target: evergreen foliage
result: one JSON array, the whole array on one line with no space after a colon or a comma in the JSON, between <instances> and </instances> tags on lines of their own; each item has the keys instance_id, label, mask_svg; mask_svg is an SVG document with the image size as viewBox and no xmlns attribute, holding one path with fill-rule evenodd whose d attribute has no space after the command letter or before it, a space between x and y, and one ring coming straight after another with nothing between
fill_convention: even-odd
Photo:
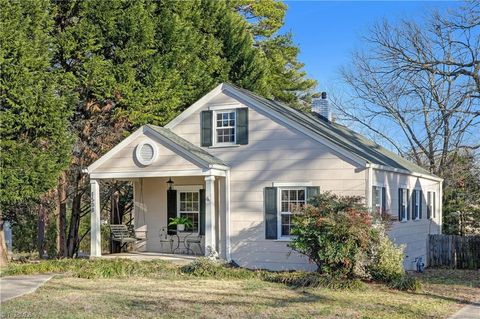
<instances>
[{"instance_id":1,"label":"evergreen foliage","mask_svg":"<svg viewBox=\"0 0 480 319\"><path fill-rule=\"evenodd\" d=\"M54 40L50 34L53 28L53 9L48 1L41 0L21 1L0 0L0 60L1 75L0 80L0 109L1 115L0 140L2 173L0 179L0 203L1 207L40 196L55 185L59 172L66 167L71 154L70 137L68 130L68 117L70 113L68 95L62 94L64 90L61 85L61 73L56 70L52 63L52 54L55 50Z\"/></svg>"}]
</instances>

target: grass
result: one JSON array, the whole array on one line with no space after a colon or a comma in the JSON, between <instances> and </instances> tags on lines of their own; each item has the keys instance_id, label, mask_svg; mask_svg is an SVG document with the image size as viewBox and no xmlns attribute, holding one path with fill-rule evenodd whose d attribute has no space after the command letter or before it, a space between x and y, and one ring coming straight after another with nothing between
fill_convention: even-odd
<instances>
[{"instance_id":1,"label":"grass","mask_svg":"<svg viewBox=\"0 0 480 319\"><path fill-rule=\"evenodd\" d=\"M480 294L480 280L477 272L436 270L415 275L423 284L423 290L415 293L394 290L380 284L364 283L362 289L339 290L322 287L294 288L283 283L266 281L262 272L253 272L240 269L212 270L202 266L187 269L164 262L102 261L85 261L73 261L74 266L58 261L38 268L59 271L66 268L66 273L55 277L34 293L2 303L0 317L65 318L111 318L306 318L444 318L458 309L463 303L471 301ZM3 274L34 272L34 266L15 265L6 270Z\"/></svg>"}]
</instances>

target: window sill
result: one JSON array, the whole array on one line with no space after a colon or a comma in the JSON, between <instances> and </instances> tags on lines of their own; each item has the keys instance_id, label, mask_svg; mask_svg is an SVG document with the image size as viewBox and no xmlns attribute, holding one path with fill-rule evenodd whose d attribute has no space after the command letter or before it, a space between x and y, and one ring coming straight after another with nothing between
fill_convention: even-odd
<instances>
[{"instance_id":1,"label":"window sill","mask_svg":"<svg viewBox=\"0 0 480 319\"><path fill-rule=\"evenodd\" d=\"M233 148L240 147L240 145L238 144L233 144L229 145L215 145L207 147L210 149L223 148Z\"/></svg>"}]
</instances>

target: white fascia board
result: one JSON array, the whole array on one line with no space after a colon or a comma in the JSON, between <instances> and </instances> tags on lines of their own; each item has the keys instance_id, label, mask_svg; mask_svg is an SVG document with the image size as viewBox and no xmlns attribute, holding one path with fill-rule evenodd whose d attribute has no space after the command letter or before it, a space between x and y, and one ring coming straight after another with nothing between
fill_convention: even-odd
<instances>
[{"instance_id":1,"label":"white fascia board","mask_svg":"<svg viewBox=\"0 0 480 319\"><path fill-rule=\"evenodd\" d=\"M142 126L133 133L119 143L109 151L89 166L88 167L86 173L87 173L91 174L93 171L104 163L111 158L122 149L125 147L139 136L143 134L145 126Z\"/></svg>"},{"instance_id":2,"label":"white fascia board","mask_svg":"<svg viewBox=\"0 0 480 319\"><path fill-rule=\"evenodd\" d=\"M365 166L367 162L366 160L346 150L322 137L314 133L308 129L297 123L286 118L286 117L271 109L267 109L260 103L252 99L240 92L229 86L225 86L223 91L227 91L233 95L245 101L249 104L255 108L259 109L265 114L274 118L284 124L308 136L318 142L322 143L336 152L342 155L360 165Z\"/></svg>"},{"instance_id":3,"label":"white fascia board","mask_svg":"<svg viewBox=\"0 0 480 319\"><path fill-rule=\"evenodd\" d=\"M310 181L306 181L304 182L301 181L297 182L274 182L272 183L272 187L301 187L312 186L312 182Z\"/></svg>"},{"instance_id":4,"label":"white fascia board","mask_svg":"<svg viewBox=\"0 0 480 319\"><path fill-rule=\"evenodd\" d=\"M395 168L383 165L369 163L367 166L369 166L377 170L387 171L402 174L418 177L422 178L439 182L443 182L444 179L442 178L431 175L423 174L424 173L413 172L408 170Z\"/></svg>"},{"instance_id":5,"label":"white fascia board","mask_svg":"<svg viewBox=\"0 0 480 319\"><path fill-rule=\"evenodd\" d=\"M185 176L204 176L205 172L200 168L197 170L176 170L168 171L170 170L148 171L131 171L115 172L95 173L91 173L90 178L93 179L116 179L133 178L156 177L162 177Z\"/></svg>"},{"instance_id":6,"label":"white fascia board","mask_svg":"<svg viewBox=\"0 0 480 319\"><path fill-rule=\"evenodd\" d=\"M216 87L208 93L193 104L186 109L180 114L163 127L171 129L173 128L191 115L197 110L207 103L210 100L218 94L222 92L222 89L224 85L222 82L221 84Z\"/></svg>"}]
</instances>

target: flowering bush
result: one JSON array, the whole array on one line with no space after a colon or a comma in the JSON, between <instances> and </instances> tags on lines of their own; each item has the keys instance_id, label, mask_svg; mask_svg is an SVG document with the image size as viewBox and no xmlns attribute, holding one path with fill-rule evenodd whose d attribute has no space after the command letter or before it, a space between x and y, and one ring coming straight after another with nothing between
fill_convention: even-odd
<instances>
[{"instance_id":1,"label":"flowering bush","mask_svg":"<svg viewBox=\"0 0 480 319\"><path fill-rule=\"evenodd\" d=\"M294 225L292 231L293 237L289 247L307 256L317 264L319 272L339 277L353 278L360 263L368 253L375 228L372 227L372 218L360 201L361 197L342 197L329 193L323 193L308 205L301 208L294 214Z\"/></svg>"}]
</instances>

